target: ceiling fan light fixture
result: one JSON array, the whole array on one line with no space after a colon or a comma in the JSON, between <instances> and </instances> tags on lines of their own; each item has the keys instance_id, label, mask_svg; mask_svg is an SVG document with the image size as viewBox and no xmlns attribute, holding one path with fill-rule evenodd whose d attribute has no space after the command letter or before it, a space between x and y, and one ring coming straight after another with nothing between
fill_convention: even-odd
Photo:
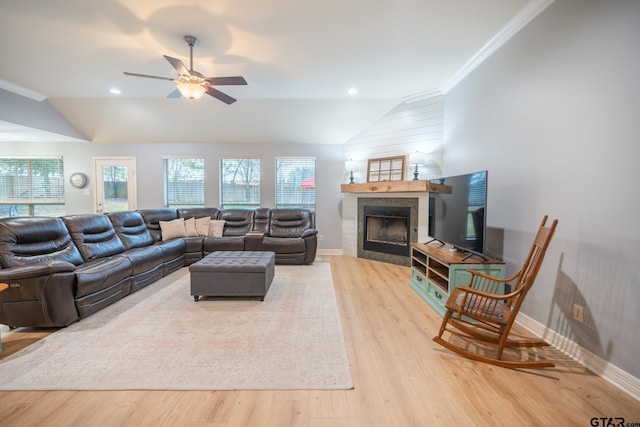
<instances>
[{"instance_id":1,"label":"ceiling fan light fixture","mask_svg":"<svg viewBox=\"0 0 640 427\"><path fill-rule=\"evenodd\" d=\"M236 99L213 87L220 85L248 85L243 76L213 77L206 77L193 69L193 49L198 43L197 37L186 35L184 39L190 50L190 68L187 68L181 60L165 55L164 57L178 73L178 78L173 78L142 74L126 72L123 73L129 76L149 78L171 81L177 85L177 90L173 90L166 98L179 98L183 96L192 100L201 98L205 93L228 105L236 102Z\"/></svg>"},{"instance_id":2,"label":"ceiling fan light fixture","mask_svg":"<svg viewBox=\"0 0 640 427\"><path fill-rule=\"evenodd\" d=\"M199 99L203 96L207 89L204 85L200 83L190 82L181 82L177 84L179 90L182 95L190 99Z\"/></svg>"}]
</instances>

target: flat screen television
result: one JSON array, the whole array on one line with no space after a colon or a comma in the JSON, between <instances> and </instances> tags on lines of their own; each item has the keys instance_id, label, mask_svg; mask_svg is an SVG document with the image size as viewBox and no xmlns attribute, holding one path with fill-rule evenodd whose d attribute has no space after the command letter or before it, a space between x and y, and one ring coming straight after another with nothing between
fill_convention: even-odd
<instances>
[{"instance_id":1,"label":"flat screen television","mask_svg":"<svg viewBox=\"0 0 640 427\"><path fill-rule=\"evenodd\" d=\"M454 249L484 258L485 248L487 177L487 171L481 171L466 174L429 180L429 212L428 231L431 238L427 243L435 241L445 244L452 245Z\"/></svg>"}]
</instances>

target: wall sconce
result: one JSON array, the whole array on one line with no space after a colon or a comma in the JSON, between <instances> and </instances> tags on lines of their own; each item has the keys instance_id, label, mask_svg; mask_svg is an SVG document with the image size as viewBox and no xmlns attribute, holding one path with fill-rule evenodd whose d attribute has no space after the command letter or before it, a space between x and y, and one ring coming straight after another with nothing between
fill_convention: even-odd
<instances>
[{"instance_id":1,"label":"wall sconce","mask_svg":"<svg viewBox=\"0 0 640 427\"><path fill-rule=\"evenodd\" d=\"M409 154L409 164L415 167L413 180L418 180L418 166L423 166L427 163L427 159L426 154L422 152L417 151Z\"/></svg>"},{"instance_id":2,"label":"wall sconce","mask_svg":"<svg viewBox=\"0 0 640 427\"><path fill-rule=\"evenodd\" d=\"M357 167L357 162L356 162L351 159L345 162L345 170L350 172L350 178L349 176L350 181L349 184L354 184L354 177L353 173L354 171Z\"/></svg>"}]
</instances>

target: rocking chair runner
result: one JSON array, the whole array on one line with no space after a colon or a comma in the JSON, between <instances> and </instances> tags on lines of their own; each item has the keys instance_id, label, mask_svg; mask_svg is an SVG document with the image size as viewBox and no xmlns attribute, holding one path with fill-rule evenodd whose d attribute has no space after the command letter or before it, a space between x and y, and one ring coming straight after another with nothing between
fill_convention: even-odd
<instances>
[{"instance_id":1,"label":"rocking chair runner","mask_svg":"<svg viewBox=\"0 0 640 427\"><path fill-rule=\"evenodd\" d=\"M519 310L529 290L533 285L558 222L554 220L550 226L546 226L547 217L545 214L530 251L521 269L511 278L503 279L470 270L471 276L468 286L457 286L449 297L446 306L446 311L438 335L432 340L448 349L468 358L508 368L533 368L554 367L553 363L543 360L526 360L512 361L503 359L504 347L539 347L549 345L544 341L539 339L514 341L509 339L510 332ZM462 338L479 340L497 345L495 358L470 351L442 338L448 324L465 333L458 334ZM500 284L511 284L511 292L504 294L496 294Z\"/></svg>"}]
</instances>

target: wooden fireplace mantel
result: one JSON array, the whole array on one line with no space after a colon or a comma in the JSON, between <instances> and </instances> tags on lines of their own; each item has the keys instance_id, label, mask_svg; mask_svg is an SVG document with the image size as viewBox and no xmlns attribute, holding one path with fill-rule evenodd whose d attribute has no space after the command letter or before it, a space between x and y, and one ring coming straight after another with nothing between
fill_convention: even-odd
<instances>
[{"instance_id":1,"label":"wooden fireplace mantel","mask_svg":"<svg viewBox=\"0 0 640 427\"><path fill-rule=\"evenodd\" d=\"M343 184L341 186L341 193L379 193L402 192L429 192L429 181L425 180L411 180L409 181L392 181L370 182L365 183Z\"/></svg>"}]
</instances>

